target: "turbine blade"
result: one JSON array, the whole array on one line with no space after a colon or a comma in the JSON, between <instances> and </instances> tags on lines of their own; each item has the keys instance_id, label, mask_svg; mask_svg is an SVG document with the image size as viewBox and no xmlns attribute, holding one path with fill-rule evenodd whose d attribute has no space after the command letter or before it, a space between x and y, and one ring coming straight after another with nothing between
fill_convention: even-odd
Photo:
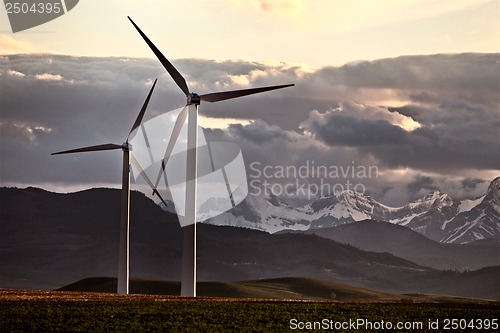
<instances>
[{"instance_id":1,"label":"turbine blade","mask_svg":"<svg viewBox=\"0 0 500 333\"><path fill-rule=\"evenodd\" d=\"M117 149L123 149L122 145L112 144L102 144L104 145L99 145L91 146L80 148L69 150L53 153L50 155L55 155L73 153L85 152L96 151L112 150Z\"/></svg>"},{"instance_id":2,"label":"turbine blade","mask_svg":"<svg viewBox=\"0 0 500 333\"><path fill-rule=\"evenodd\" d=\"M142 167L135 157L134 157L132 153L130 156L131 158L131 162L136 169L138 170L140 175L142 175L145 180L151 188L151 189L155 190L154 186L144 170L143 169Z\"/></svg>"},{"instance_id":3,"label":"turbine blade","mask_svg":"<svg viewBox=\"0 0 500 333\"><path fill-rule=\"evenodd\" d=\"M142 37L149 46L154 53L170 75L174 80L179 87L185 94L187 97L189 94L189 90L185 80L181 74L177 70L168 60L161 52L151 41L141 30L128 15L128 18Z\"/></svg>"},{"instance_id":4,"label":"turbine blade","mask_svg":"<svg viewBox=\"0 0 500 333\"><path fill-rule=\"evenodd\" d=\"M135 157L131 153L130 158L131 156L131 162L134 166L139 172L151 188L153 191L153 195L157 195L160 200L162 201L165 206L169 206L167 204L160 194L154 186L144 170L140 164Z\"/></svg>"},{"instance_id":5,"label":"turbine blade","mask_svg":"<svg viewBox=\"0 0 500 333\"><path fill-rule=\"evenodd\" d=\"M286 85L281 85L264 87L247 89L230 91L212 93L201 95L200 96L201 101L214 102L230 99L258 93L294 86L294 84L288 84Z\"/></svg>"},{"instance_id":6,"label":"turbine blade","mask_svg":"<svg viewBox=\"0 0 500 333\"><path fill-rule=\"evenodd\" d=\"M138 116L135 121L129 134L127 138L127 142L132 139L135 134L133 136L132 133L133 131L140 126L145 112L147 108L150 98L157 82L157 79L155 79L154 83L142 107Z\"/></svg>"},{"instance_id":7,"label":"turbine blade","mask_svg":"<svg viewBox=\"0 0 500 333\"><path fill-rule=\"evenodd\" d=\"M165 152L161 167L159 171L155 185L155 189L158 185L164 171L171 154L176 143L185 121L188 114L188 107L186 106L181 112L178 116L175 124Z\"/></svg>"},{"instance_id":8,"label":"turbine blade","mask_svg":"<svg viewBox=\"0 0 500 333\"><path fill-rule=\"evenodd\" d=\"M139 125L141 126L142 131L145 143L148 150L149 155L151 163L152 164L154 164L154 158L153 154L149 140L148 136L145 129L144 124Z\"/></svg>"},{"instance_id":9,"label":"turbine blade","mask_svg":"<svg viewBox=\"0 0 500 333\"><path fill-rule=\"evenodd\" d=\"M159 192L155 189L153 189L153 195L156 195L162 202L165 206L166 207L168 207L168 205L164 199L162 197Z\"/></svg>"}]
</instances>

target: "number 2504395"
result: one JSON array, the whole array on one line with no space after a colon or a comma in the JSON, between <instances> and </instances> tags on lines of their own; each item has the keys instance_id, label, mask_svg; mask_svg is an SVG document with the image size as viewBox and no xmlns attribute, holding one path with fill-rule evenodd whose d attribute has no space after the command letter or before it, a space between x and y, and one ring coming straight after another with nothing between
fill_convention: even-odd
<instances>
[{"instance_id":1,"label":"number 2504395","mask_svg":"<svg viewBox=\"0 0 500 333\"><path fill-rule=\"evenodd\" d=\"M58 14L62 12L61 4L57 2L53 3L47 3L43 2L37 3L32 3L16 2L12 3L8 2L4 4L8 15L9 14Z\"/></svg>"}]
</instances>

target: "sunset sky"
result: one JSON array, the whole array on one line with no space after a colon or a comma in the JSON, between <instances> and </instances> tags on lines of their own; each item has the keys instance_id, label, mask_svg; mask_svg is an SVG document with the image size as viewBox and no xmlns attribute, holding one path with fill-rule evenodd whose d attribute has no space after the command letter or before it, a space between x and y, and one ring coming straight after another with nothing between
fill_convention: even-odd
<instances>
[{"instance_id":1,"label":"sunset sky","mask_svg":"<svg viewBox=\"0 0 500 333\"><path fill-rule=\"evenodd\" d=\"M64 16L46 24L14 35L8 33L10 29L5 10L1 11L2 52L45 52L83 56L110 56L151 57L150 52L135 35L126 17L131 16L158 44L171 47L165 51L172 58L199 58L219 60L238 59L254 61L274 61L299 64L312 67L339 65L358 60L371 60L409 54L423 54L467 52L497 52L499 45L499 10L497 1L471 0L438 1L424 0L387 1L291 0L114 0L81 0L75 8Z\"/></svg>"},{"instance_id":2,"label":"sunset sky","mask_svg":"<svg viewBox=\"0 0 500 333\"><path fill-rule=\"evenodd\" d=\"M148 111L149 117L184 105L183 96L127 19L128 14L185 76L192 90L201 93L263 85L295 83L295 88L201 107L202 115L218 119L203 123L208 127L220 127L208 131L208 137L236 142L242 149L247 164L256 161L268 165L300 165L308 160L320 165L376 165L381 172L377 179L363 179L371 196L387 204L401 205L432 190L441 190L461 199L483 194L491 180L500 174L499 60L500 32L500 6L498 1L464 0L445 1L413 0L401 1L197 0L81 0L72 11L46 24L13 35L4 7L0 14L0 186L37 186L56 191L66 191L98 186L119 186L120 153L98 153L87 156L53 157L50 152L94 144L123 141L154 79L158 77L158 86Z\"/></svg>"}]
</instances>

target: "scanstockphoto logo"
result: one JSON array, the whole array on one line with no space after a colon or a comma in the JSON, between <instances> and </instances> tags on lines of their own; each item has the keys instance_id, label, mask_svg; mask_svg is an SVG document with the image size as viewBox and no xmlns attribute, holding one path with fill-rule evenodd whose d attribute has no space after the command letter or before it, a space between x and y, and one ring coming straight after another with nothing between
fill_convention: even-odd
<instances>
[{"instance_id":1,"label":"scanstockphoto logo","mask_svg":"<svg viewBox=\"0 0 500 333\"><path fill-rule=\"evenodd\" d=\"M258 196L263 193L267 196L272 194L278 196L285 196L291 198L297 198L308 199L317 198L337 192L352 191L361 194L365 194L366 190L365 180L379 178L379 170L377 166L373 165L359 165L354 161L346 165L322 165L318 164L313 160L307 160L300 165L264 165L259 162L252 162L249 166L250 171L249 176L249 180L250 194Z\"/></svg>"},{"instance_id":2,"label":"scanstockphoto logo","mask_svg":"<svg viewBox=\"0 0 500 333\"><path fill-rule=\"evenodd\" d=\"M26 30L43 24L53 20L65 14L74 8L78 4L79 0L3 0L5 9L9 20L12 31L14 33Z\"/></svg>"},{"instance_id":3,"label":"scanstockphoto logo","mask_svg":"<svg viewBox=\"0 0 500 333\"><path fill-rule=\"evenodd\" d=\"M195 181L197 186L196 207L196 222L201 222L219 215L233 208L245 199L248 193L247 179L245 165L240 147L230 142L212 142L205 140L204 129L198 125L197 170L196 180L187 177L189 150L187 146L188 122L182 126L171 152L168 147L174 132L174 120L179 118L190 106L184 108L168 112L147 121L140 126L131 142L133 159L134 176L137 181L139 175L148 182L151 187L157 190L166 192L173 202L182 227L192 224L192 220L188 218L186 195L187 190Z\"/></svg>"}]
</instances>

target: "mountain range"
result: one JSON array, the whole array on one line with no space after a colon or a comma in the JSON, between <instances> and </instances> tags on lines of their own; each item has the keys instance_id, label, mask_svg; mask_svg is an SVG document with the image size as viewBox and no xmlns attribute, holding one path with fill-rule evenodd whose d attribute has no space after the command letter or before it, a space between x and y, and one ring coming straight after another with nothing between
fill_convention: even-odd
<instances>
[{"instance_id":1,"label":"mountain range","mask_svg":"<svg viewBox=\"0 0 500 333\"><path fill-rule=\"evenodd\" d=\"M321 236L301 233L272 234L251 229L198 224L198 281L237 281L289 277L298 277L337 281L355 286L397 293L430 293L494 299L500 299L498 281L500 266L493 261L483 261L484 257L494 257L499 245L486 243L477 248L477 242L453 246L476 257L478 262L472 271L466 271L436 269L387 253L368 251ZM102 276L115 277L117 269L120 199L120 191L113 189L94 189L68 194L51 193L37 188L0 188L0 288L55 289L85 278ZM178 281L180 277L182 232L176 216L163 210L142 193L133 191L131 198L131 278ZM414 233L409 229L393 226L408 231Z\"/></svg>"},{"instance_id":2,"label":"mountain range","mask_svg":"<svg viewBox=\"0 0 500 333\"><path fill-rule=\"evenodd\" d=\"M450 195L434 191L415 201L401 207L390 207L380 203L368 196L350 190L339 192L324 196L301 207L295 207L289 204L284 200L272 194L266 195L264 190L259 196L249 194L245 200L235 208L214 218L207 220L206 223L217 225L228 225L260 230L272 233L285 230L310 230L327 228L367 220L372 220L385 222L406 227L423 235L430 239L443 243L461 244L489 238L500 239L500 176L490 183L487 193L473 200L454 200Z\"/></svg>"},{"instance_id":3,"label":"mountain range","mask_svg":"<svg viewBox=\"0 0 500 333\"><path fill-rule=\"evenodd\" d=\"M352 245L363 250L384 253L389 253L416 263L420 265L443 270L443 269L463 271L480 269L484 267L500 265L500 239L486 239L463 244L438 243L408 228L394 224L369 220L345 224L336 227L316 229L310 229L302 232L308 234L314 234L343 243Z\"/></svg>"}]
</instances>

